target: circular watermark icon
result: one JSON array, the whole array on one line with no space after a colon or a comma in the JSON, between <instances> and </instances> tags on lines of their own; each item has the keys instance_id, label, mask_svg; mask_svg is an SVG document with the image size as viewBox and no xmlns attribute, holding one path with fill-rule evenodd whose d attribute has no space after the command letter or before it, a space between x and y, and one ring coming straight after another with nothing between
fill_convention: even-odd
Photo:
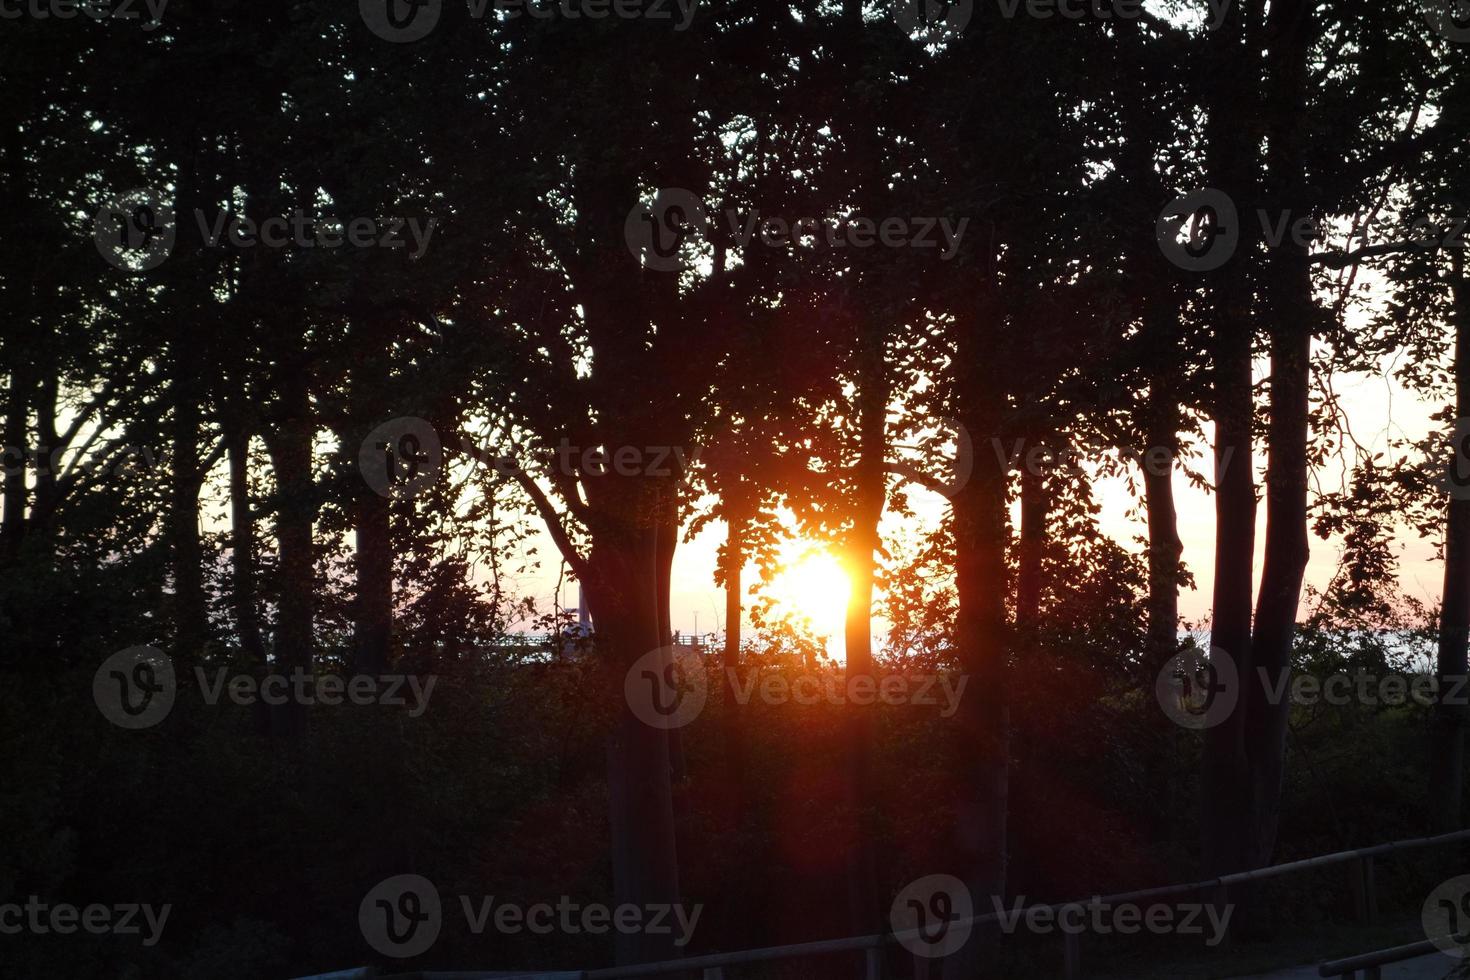
<instances>
[{"instance_id":1,"label":"circular watermark icon","mask_svg":"<svg viewBox=\"0 0 1470 980\"><path fill-rule=\"evenodd\" d=\"M1177 198L1164 208L1156 221L1156 234L1162 252L1173 264L1187 271L1210 271L1221 267L1232 257L1239 243L1240 231L1237 210L1231 198L1222 191L1212 188L1203 188ZM1187 237L1181 240L1181 232L1189 224Z\"/></svg>"},{"instance_id":2,"label":"circular watermark icon","mask_svg":"<svg viewBox=\"0 0 1470 980\"><path fill-rule=\"evenodd\" d=\"M940 421L940 430L947 437L947 441L953 441L955 445L955 453L953 458L946 458L946 464L939 477L938 489L946 497L954 499L968 483L973 473L975 464L974 445L968 429L957 420L945 419Z\"/></svg>"},{"instance_id":3,"label":"circular watermark icon","mask_svg":"<svg viewBox=\"0 0 1470 980\"><path fill-rule=\"evenodd\" d=\"M1191 647L1173 656L1163 667L1156 678L1155 693L1159 703L1171 720L1183 727L1193 730L1213 728L1227 719L1235 709L1240 697L1238 672L1232 657L1219 647L1211 647L1208 659L1200 648Z\"/></svg>"},{"instance_id":4,"label":"circular watermark icon","mask_svg":"<svg viewBox=\"0 0 1470 980\"><path fill-rule=\"evenodd\" d=\"M922 43L929 44L956 38L961 35L972 19L974 12L974 0L887 0L894 21L906 35Z\"/></svg>"},{"instance_id":5,"label":"circular watermark icon","mask_svg":"<svg viewBox=\"0 0 1470 980\"><path fill-rule=\"evenodd\" d=\"M427 951L437 939L442 926L442 910L440 897L436 887L427 879L417 874L403 874L384 879L366 894L359 907L359 922L362 934L369 945L382 955L402 959L418 956Z\"/></svg>"},{"instance_id":6,"label":"circular watermark icon","mask_svg":"<svg viewBox=\"0 0 1470 980\"><path fill-rule=\"evenodd\" d=\"M892 931L903 947L915 956L926 958L938 958L950 955L963 947L973 931L973 899L968 889L960 879L946 874L934 874L922 877L907 885L895 898L890 910L890 924Z\"/></svg>"},{"instance_id":7,"label":"circular watermark icon","mask_svg":"<svg viewBox=\"0 0 1470 980\"><path fill-rule=\"evenodd\" d=\"M1450 459L1442 479L1442 485L1452 499L1459 500L1470 499L1470 418L1457 418L1453 432Z\"/></svg>"},{"instance_id":8,"label":"circular watermark icon","mask_svg":"<svg viewBox=\"0 0 1470 980\"><path fill-rule=\"evenodd\" d=\"M102 257L116 268L131 272L144 272L158 267L170 256L176 242L177 232L174 210L157 191L144 188L124 192L100 208L94 219L94 241Z\"/></svg>"},{"instance_id":9,"label":"circular watermark icon","mask_svg":"<svg viewBox=\"0 0 1470 980\"><path fill-rule=\"evenodd\" d=\"M1425 19L1433 30L1442 37L1454 43L1470 43L1470 3L1465 0L1424 0L1422 8Z\"/></svg>"},{"instance_id":10,"label":"circular watermark icon","mask_svg":"<svg viewBox=\"0 0 1470 980\"><path fill-rule=\"evenodd\" d=\"M391 498L411 497L433 485L443 464L443 450L437 432L429 422L419 417L401 417L386 422L376 428L362 441L359 456L359 467L366 482L379 495Z\"/></svg>"},{"instance_id":11,"label":"circular watermark icon","mask_svg":"<svg viewBox=\"0 0 1470 980\"><path fill-rule=\"evenodd\" d=\"M688 268L694 261L694 248L708 235L709 219L704 203L691 191L681 188L663 188L658 190L649 206L638 204L628 214L624 226L625 241L631 253L645 267L656 271L673 272Z\"/></svg>"},{"instance_id":12,"label":"circular watermark icon","mask_svg":"<svg viewBox=\"0 0 1470 980\"><path fill-rule=\"evenodd\" d=\"M708 694L708 672L700 655L692 647L666 646L652 650L635 661L625 676L624 691L628 705L638 719L650 727L669 730L683 727L696 719L704 708Z\"/></svg>"},{"instance_id":13,"label":"circular watermark icon","mask_svg":"<svg viewBox=\"0 0 1470 980\"><path fill-rule=\"evenodd\" d=\"M1454 958L1462 958L1466 944L1470 944L1470 875L1462 875L1443 882L1432 891L1422 907L1421 920L1426 937L1443 952Z\"/></svg>"},{"instance_id":14,"label":"circular watermark icon","mask_svg":"<svg viewBox=\"0 0 1470 980\"><path fill-rule=\"evenodd\" d=\"M378 37L393 43L408 43L420 40L433 31L439 22L443 8L443 0L359 0L359 11L366 26Z\"/></svg>"},{"instance_id":15,"label":"circular watermark icon","mask_svg":"<svg viewBox=\"0 0 1470 980\"><path fill-rule=\"evenodd\" d=\"M145 729L158 724L170 713L176 698L176 680L172 659L152 646L134 646L113 654L106 659L95 673L92 687L94 700L104 717L119 727L132 730Z\"/></svg>"}]
</instances>

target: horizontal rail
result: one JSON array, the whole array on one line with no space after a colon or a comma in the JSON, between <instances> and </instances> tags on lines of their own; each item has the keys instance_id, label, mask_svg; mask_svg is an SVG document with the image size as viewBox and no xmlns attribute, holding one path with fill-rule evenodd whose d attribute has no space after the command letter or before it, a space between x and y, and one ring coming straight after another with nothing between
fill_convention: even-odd
<instances>
[{"instance_id":1,"label":"horizontal rail","mask_svg":"<svg viewBox=\"0 0 1470 980\"><path fill-rule=\"evenodd\" d=\"M1414 958L1435 952L1438 947L1430 939L1323 963L1318 967L1319 977L1340 977L1354 972Z\"/></svg>"},{"instance_id":2,"label":"horizontal rail","mask_svg":"<svg viewBox=\"0 0 1470 980\"><path fill-rule=\"evenodd\" d=\"M1137 903L1144 900L1181 894L1198 893L1250 882L1270 879L1359 859L1441 845L1470 839L1470 828L1432 837L1414 838L1238 872L1200 881L1043 905L1029 905L1018 911L1023 915L1035 908L1060 909L1079 905ZM901 933L887 933L706 955L681 959L592 970L584 974L586 980L618 980L816 955L821 955L877 948L905 937L918 935L918 929ZM955 925L979 925L997 922L1000 916L994 912L953 921Z\"/></svg>"}]
</instances>

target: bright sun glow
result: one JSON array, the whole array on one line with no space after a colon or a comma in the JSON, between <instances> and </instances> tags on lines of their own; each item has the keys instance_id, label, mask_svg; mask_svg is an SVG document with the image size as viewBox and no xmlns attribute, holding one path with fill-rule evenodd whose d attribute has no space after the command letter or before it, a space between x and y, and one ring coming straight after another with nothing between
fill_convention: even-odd
<instances>
[{"instance_id":1,"label":"bright sun glow","mask_svg":"<svg viewBox=\"0 0 1470 980\"><path fill-rule=\"evenodd\" d=\"M822 547L799 542L770 585L770 593L785 611L807 618L819 632L829 632L835 623L839 635L851 586L847 573L838 560Z\"/></svg>"}]
</instances>

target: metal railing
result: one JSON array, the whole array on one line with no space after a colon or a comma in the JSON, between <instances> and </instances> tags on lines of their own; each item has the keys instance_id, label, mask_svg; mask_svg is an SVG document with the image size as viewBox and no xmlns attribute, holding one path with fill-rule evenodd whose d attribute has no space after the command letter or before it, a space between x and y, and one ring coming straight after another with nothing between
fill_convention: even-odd
<instances>
[{"instance_id":1,"label":"metal railing","mask_svg":"<svg viewBox=\"0 0 1470 980\"><path fill-rule=\"evenodd\" d=\"M1227 890L1234 886L1286 876L1318 868L1351 862L1350 883L1359 921L1370 922L1378 915L1374 859L1391 854L1470 840L1470 829L1441 835L1393 842L1254 869L1198 881L1046 905L1031 905L1018 910L1023 915L1032 908L1060 909L1075 905L1136 903L1184 894L1202 894L1222 901ZM883 973L882 951L885 946L919 934L915 929L908 933L889 933L699 956L676 960L592 970L581 974L582 980L624 980L702 970L705 980L724 980L726 969L750 964L845 952L865 951L865 980L881 980ZM1079 935L1065 932L1064 971L1065 980L1080 980L1082 973ZM951 927L999 922L999 912L953 920Z\"/></svg>"},{"instance_id":2,"label":"metal railing","mask_svg":"<svg viewBox=\"0 0 1470 980\"><path fill-rule=\"evenodd\" d=\"M921 935L919 929L703 955L680 959L583 971L438 972L395 975L424 980L470 980L474 978L563 978L567 980L621 980L702 971L704 980L725 980L727 969L754 964L863 951L865 980L883 980L883 951L888 945ZM1264 867L1197 881L1065 902L1030 905L1008 911L1025 916L1030 910L1045 908L1053 911L1080 905L1137 903L1185 894L1200 894L1221 905L1231 887L1282 877L1324 867L1350 863L1350 884L1358 919L1366 924L1378 917L1374 859L1388 855L1470 840L1470 829L1435 836L1403 840ZM1065 980L1079 980L1082 976L1080 937L1075 931L1063 934ZM1427 945L1432 952L1433 943L1419 943L1323 964L1321 968L1374 969L1372 958ZM952 920L950 927L989 924L1000 921L998 912ZM1322 972L1321 976L1339 976L1344 974Z\"/></svg>"}]
</instances>

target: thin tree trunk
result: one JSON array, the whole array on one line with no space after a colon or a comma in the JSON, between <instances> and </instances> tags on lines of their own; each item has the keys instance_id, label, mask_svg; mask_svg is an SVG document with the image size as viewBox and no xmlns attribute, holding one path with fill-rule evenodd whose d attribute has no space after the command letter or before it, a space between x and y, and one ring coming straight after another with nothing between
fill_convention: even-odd
<instances>
[{"instance_id":1,"label":"thin tree trunk","mask_svg":"<svg viewBox=\"0 0 1470 980\"><path fill-rule=\"evenodd\" d=\"M850 587L844 622L845 673L849 684L858 678L873 678L872 603L880 538L879 527L886 503L886 411L889 398L881 336L873 335L871 325L860 349L857 402L860 449L854 476L853 524L843 551ZM845 706L845 752L847 771L844 783L845 809L854 823L853 847L848 856L847 875L850 926L859 934L868 934L879 927L878 870L876 847L875 794L872 775L874 744L873 712L869 706L850 704Z\"/></svg>"},{"instance_id":2,"label":"thin tree trunk","mask_svg":"<svg viewBox=\"0 0 1470 980\"><path fill-rule=\"evenodd\" d=\"M1149 677L1155 675L1178 649L1180 564L1183 548L1178 532L1173 475L1178 450L1177 405L1171 392L1157 376L1150 386L1150 419L1142 466L1149 541L1149 575L1147 640L1149 649Z\"/></svg>"},{"instance_id":3,"label":"thin tree trunk","mask_svg":"<svg viewBox=\"0 0 1470 980\"><path fill-rule=\"evenodd\" d=\"M44 460L37 468L34 496L36 514L52 514L58 503L57 469L63 462L60 443L61 439L57 426L56 408L59 391L59 380L55 374L47 374L41 378L36 406L36 429L39 447L44 454ZM53 557L54 530L49 520L42 519L33 524L32 531L38 531L45 536L48 556Z\"/></svg>"},{"instance_id":4,"label":"thin tree trunk","mask_svg":"<svg viewBox=\"0 0 1470 980\"><path fill-rule=\"evenodd\" d=\"M6 455L3 482L3 510L0 514L0 562L11 563L18 557L26 523L25 512L28 498L25 450L28 444L30 385L27 378L25 362L18 356L10 363L5 415L4 448Z\"/></svg>"},{"instance_id":5,"label":"thin tree trunk","mask_svg":"<svg viewBox=\"0 0 1470 980\"><path fill-rule=\"evenodd\" d=\"M1043 582L1043 562L1049 499L1043 476L1023 465L1020 481L1021 489L1021 517L1018 554L1018 571L1016 599L1016 620L1018 632L1029 642L1034 638L1030 636L1039 622Z\"/></svg>"},{"instance_id":6,"label":"thin tree trunk","mask_svg":"<svg viewBox=\"0 0 1470 980\"><path fill-rule=\"evenodd\" d=\"M171 464L170 505L168 520L174 593L175 645L174 656L186 661L200 657L204 649L208 628L203 579L203 551L200 539L200 518L199 499L203 478L200 468L200 395L195 384L198 367L193 341L176 341L173 357L174 376L171 381L172 421L170 445Z\"/></svg>"},{"instance_id":7,"label":"thin tree trunk","mask_svg":"<svg viewBox=\"0 0 1470 980\"><path fill-rule=\"evenodd\" d=\"M1255 617L1251 667L1274 679L1289 673L1298 606L1309 553L1308 508L1311 339L1320 313L1314 301L1308 250L1288 237L1270 252L1265 271L1265 291L1272 320L1267 515L1263 573ZM1304 115L1307 54L1311 36L1309 7L1296 0L1271 4L1272 118L1276 123L1268 141L1268 171L1280 203L1306 202L1304 128L1296 124ZM1241 693L1251 777L1252 822L1247 860L1257 866L1270 863L1278 827L1290 702L1269 703L1265 686L1252 677Z\"/></svg>"},{"instance_id":8,"label":"thin tree trunk","mask_svg":"<svg viewBox=\"0 0 1470 980\"><path fill-rule=\"evenodd\" d=\"M738 696L741 679L741 657L743 578L746 524L744 515L735 508L727 508L727 540L724 559L725 601L725 637L721 660L724 704L724 754L731 797L731 825L736 828L743 826L745 806L745 775L746 771L744 710Z\"/></svg>"},{"instance_id":9,"label":"thin tree trunk","mask_svg":"<svg viewBox=\"0 0 1470 980\"><path fill-rule=\"evenodd\" d=\"M265 667L265 657L256 598L256 551L254 521L249 491L249 434L241 427L235 427L228 433L227 454L229 477L231 516L231 542L234 608L241 646L252 665L259 670Z\"/></svg>"},{"instance_id":10,"label":"thin tree trunk","mask_svg":"<svg viewBox=\"0 0 1470 980\"><path fill-rule=\"evenodd\" d=\"M277 668L289 674L300 671L310 674L313 664L315 572L313 529L316 510L316 490L312 475L313 443L315 429L305 377L296 369L287 369L281 392L283 420L267 441L276 475L279 507L276 518L279 582L279 606L274 647ZM277 731L288 736L303 735L306 727L305 706L289 701L277 715Z\"/></svg>"},{"instance_id":11,"label":"thin tree trunk","mask_svg":"<svg viewBox=\"0 0 1470 980\"><path fill-rule=\"evenodd\" d=\"M1463 678L1467 672L1467 646L1470 642L1470 494L1450 497L1446 523L1445 564L1437 664L1441 694L1456 688L1451 678ZM1429 794L1433 827L1447 831L1461 828L1463 797L1465 706L1437 700L1432 717ZM1452 258L1454 270L1454 303L1456 407L1457 424L1451 465L1460 467L1462 476L1469 463L1461 459L1470 456L1470 371L1470 283L1466 277L1463 251L1454 251Z\"/></svg>"},{"instance_id":12,"label":"thin tree trunk","mask_svg":"<svg viewBox=\"0 0 1470 980\"><path fill-rule=\"evenodd\" d=\"M353 605L353 670L370 676L385 673L389 665L393 619L393 563L390 501L362 481L355 481L353 505L355 593ZM382 422L383 408L388 402L389 365L385 357L370 356L353 363L350 379L350 406L344 450L354 468L361 443L378 423ZM371 349L388 349L392 343L391 321L385 321L363 310L353 323Z\"/></svg>"}]
</instances>

